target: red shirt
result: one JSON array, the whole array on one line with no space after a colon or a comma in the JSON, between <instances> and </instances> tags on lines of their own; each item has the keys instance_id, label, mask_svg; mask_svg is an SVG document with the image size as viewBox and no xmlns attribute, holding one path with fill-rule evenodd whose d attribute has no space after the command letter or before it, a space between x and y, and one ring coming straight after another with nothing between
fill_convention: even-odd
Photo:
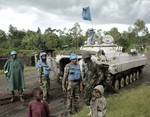
<instances>
[{"instance_id":1,"label":"red shirt","mask_svg":"<svg viewBox=\"0 0 150 117\"><path fill-rule=\"evenodd\" d=\"M41 103L34 100L30 102L29 101L28 110L28 117L50 117L50 111L48 105L48 103L46 101L42 102Z\"/></svg>"}]
</instances>

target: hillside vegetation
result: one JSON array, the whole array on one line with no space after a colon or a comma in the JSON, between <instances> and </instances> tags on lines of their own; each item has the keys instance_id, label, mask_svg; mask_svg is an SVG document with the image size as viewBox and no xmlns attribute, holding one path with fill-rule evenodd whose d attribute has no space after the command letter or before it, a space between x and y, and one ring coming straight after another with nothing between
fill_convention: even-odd
<instances>
[{"instance_id":1,"label":"hillside vegetation","mask_svg":"<svg viewBox=\"0 0 150 117\"><path fill-rule=\"evenodd\" d=\"M18 30L17 27L10 25L8 29L8 33L0 29L0 56L7 56L9 55L11 50L17 50L20 55L24 55L31 56L31 54L40 50L51 49L53 49L57 51L66 50L76 50L80 48L84 43L90 35L88 28L86 32L83 31L79 23L75 23L73 27L69 29L64 28L63 30L57 29L53 29L49 27L42 33L41 29L39 28L38 27L37 31L27 30ZM129 52L130 48L135 48L139 50L139 52L144 48L150 45L150 34L147 27L146 26L145 22L141 20L136 20L133 26L129 26L128 31L121 32L120 33L116 27L114 27L108 31L103 31L100 29L95 30L95 35L93 39L93 42L102 42L103 36L104 35L111 35L114 39L114 43L118 44L118 45L123 47L124 51L125 51Z\"/></svg>"}]
</instances>

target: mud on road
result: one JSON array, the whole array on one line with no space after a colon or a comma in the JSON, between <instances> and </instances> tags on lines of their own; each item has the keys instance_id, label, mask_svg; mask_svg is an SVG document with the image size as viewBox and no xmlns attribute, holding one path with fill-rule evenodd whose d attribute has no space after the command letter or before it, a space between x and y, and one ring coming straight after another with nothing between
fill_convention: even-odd
<instances>
[{"instance_id":1,"label":"mud on road","mask_svg":"<svg viewBox=\"0 0 150 117\"><path fill-rule=\"evenodd\" d=\"M24 97L26 101L25 103L20 102L19 100L19 96L17 91L15 91L15 101L16 102L12 103L9 102L10 98L7 82L7 80L4 75L0 76L0 117L27 117L27 113L28 109L27 110L28 102L33 99L32 92L33 88L38 87L39 87L38 81L37 78L37 72L35 71L25 72L25 79L26 87L24 91ZM63 96L64 96L63 92L62 92L60 83L58 83L54 80L51 80L50 85L51 83L51 87L50 92L51 93L49 101L49 105L52 117L57 117L59 114L59 117L62 113L62 115L66 113L65 105L64 104L64 100Z\"/></svg>"},{"instance_id":2,"label":"mud on road","mask_svg":"<svg viewBox=\"0 0 150 117\"><path fill-rule=\"evenodd\" d=\"M37 75L36 71L25 72L25 79L26 87L24 91L26 101L27 102L23 103L19 101L19 96L17 90L15 93L16 97L16 101L13 103L9 103L10 97L8 88L7 81L4 75L0 76L0 117L27 117L27 112L28 110L27 105L28 107L28 102L33 99L31 92L34 87L38 87L39 83L38 85ZM50 91L51 93L49 101L49 107L51 112L51 116L54 117L66 117L66 115L67 111L65 106L64 95L61 89L61 85L57 82L55 80L51 80L50 85L51 83L51 87ZM143 71L142 78L126 87L128 89L137 87L142 84L144 83L148 85L150 85L150 77L149 79L150 73L150 53L147 53L146 55L148 59L148 63L144 69ZM82 100L81 105L83 105L83 101Z\"/></svg>"}]
</instances>

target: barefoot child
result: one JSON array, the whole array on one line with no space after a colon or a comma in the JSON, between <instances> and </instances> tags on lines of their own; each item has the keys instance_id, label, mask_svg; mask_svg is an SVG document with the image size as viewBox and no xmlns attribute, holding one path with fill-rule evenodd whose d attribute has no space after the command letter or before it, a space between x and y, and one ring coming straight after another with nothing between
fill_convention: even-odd
<instances>
[{"instance_id":1,"label":"barefoot child","mask_svg":"<svg viewBox=\"0 0 150 117\"><path fill-rule=\"evenodd\" d=\"M29 102L28 109L28 117L50 117L50 111L48 105L49 104L45 101L43 101L43 93L40 88L35 88L33 91L33 95L35 99L35 100Z\"/></svg>"},{"instance_id":2,"label":"barefoot child","mask_svg":"<svg viewBox=\"0 0 150 117\"><path fill-rule=\"evenodd\" d=\"M104 96L103 97L104 91L104 89L102 85L98 85L94 88L93 92L93 96L90 102L91 109L92 113L91 112L91 117L105 117L106 113L106 100Z\"/></svg>"}]
</instances>

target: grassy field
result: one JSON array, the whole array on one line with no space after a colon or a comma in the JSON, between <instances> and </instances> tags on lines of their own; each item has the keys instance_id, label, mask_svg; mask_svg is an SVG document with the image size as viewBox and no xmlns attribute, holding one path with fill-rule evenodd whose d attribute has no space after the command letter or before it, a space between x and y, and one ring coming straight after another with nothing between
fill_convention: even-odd
<instances>
[{"instance_id":1,"label":"grassy field","mask_svg":"<svg viewBox=\"0 0 150 117\"><path fill-rule=\"evenodd\" d=\"M144 84L136 88L123 90L118 94L114 95L109 95L111 96L107 97L107 112L106 117L150 117L150 87ZM84 107L82 111L81 112L77 114L72 116L73 117L86 117L87 114L89 110L88 111L88 107Z\"/></svg>"},{"instance_id":2,"label":"grassy field","mask_svg":"<svg viewBox=\"0 0 150 117\"><path fill-rule=\"evenodd\" d=\"M35 66L25 66L24 69L25 72L30 71L32 71L36 69ZM3 69L0 70L0 75L3 75L4 73Z\"/></svg>"}]
</instances>

